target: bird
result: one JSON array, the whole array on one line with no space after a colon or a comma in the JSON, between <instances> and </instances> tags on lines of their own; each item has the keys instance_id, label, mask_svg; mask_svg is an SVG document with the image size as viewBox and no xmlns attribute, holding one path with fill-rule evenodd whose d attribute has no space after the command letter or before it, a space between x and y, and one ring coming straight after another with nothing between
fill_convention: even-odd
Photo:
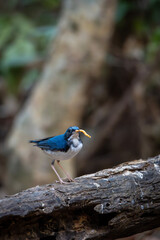
<instances>
[{"instance_id":1,"label":"bird","mask_svg":"<svg viewBox=\"0 0 160 240\"><path fill-rule=\"evenodd\" d=\"M61 184L65 184L65 183L59 175L54 166L55 160L59 166L67 177L70 183L74 181L65 170L60 163L61 160L67 160L72 158L79 153L83 146L83 145L82 141L80 137L80 133L82 133L86 136L90 138L92 137L90 135L86 133L86 131L76 126L73 126L68 128L64 134L59 135L46 138L37 140L30 140L29 142L34 144L33 146L39 147L41 149L46 153L52 156L53 157L53 161L51 162L51 166L53 170L57 176Z\"/></svg>"}]
</instances>

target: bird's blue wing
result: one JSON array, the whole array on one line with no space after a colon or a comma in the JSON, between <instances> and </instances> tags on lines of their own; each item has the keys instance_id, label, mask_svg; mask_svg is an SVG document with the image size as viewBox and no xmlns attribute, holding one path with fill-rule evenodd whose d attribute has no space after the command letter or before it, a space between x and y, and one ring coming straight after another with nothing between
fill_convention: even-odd
<instances>
[{"instance_id":1,"label":"bird's blue wing","mask_svg":"<svg viewBox=\"0 0 160 240\"><path fill-rule=\"evenodd\" d=\"M64 134L53 137L42 139L41 140L29 141L36 144L35 146L37 146L41 148L43 150L60 151L67 151L68 149L68 145L65 139L64 140L64 135L62 135Z\"/></svg>"}]
</instances>

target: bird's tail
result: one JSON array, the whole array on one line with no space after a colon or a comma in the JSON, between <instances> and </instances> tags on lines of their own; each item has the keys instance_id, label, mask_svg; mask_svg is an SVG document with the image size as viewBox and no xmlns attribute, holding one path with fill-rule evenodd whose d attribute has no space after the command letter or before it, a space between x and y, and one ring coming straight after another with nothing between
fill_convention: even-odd
<instances>
[{"instance_id":1,"label":"bird's tail","mask_svg":"<svg viewBox=\"0 0 160 240\"><path fill-rule=\"evenodd\" d=\"M34 143L36 144L32 146L37 146L38 141L36 140L29 140L29 143Z\"/></svg>"},{"instance_id":2,"label":"bird's tail","mask_svg":"<svg viewBox=\"0 0 160 240\"><path fill-rule=\"evenodd\" d=\"M35 140L29 140L29 143L37 143L37 141Z\"/></svg>"}]
</instances>

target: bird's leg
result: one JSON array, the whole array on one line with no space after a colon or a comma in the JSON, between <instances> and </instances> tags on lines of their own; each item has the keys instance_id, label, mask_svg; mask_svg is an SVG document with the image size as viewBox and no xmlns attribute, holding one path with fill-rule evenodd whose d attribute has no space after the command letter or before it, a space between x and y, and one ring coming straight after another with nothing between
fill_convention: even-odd
<instances>
[{"instance_id":1,"label":"bird's leg","mask_svg":"<svg viewBox=\"0 0 160 240\"><path fill-rule=\"evenodd\" d=\"M51 164L51 166L53 170L57 176L61 184L65 184L66 182L63 181L56 170L54 166L54 164L55 160L53 160Z\"/></svg>"},{"instance_id":2,"label":"bird's leg","mask_svg":"<svg viewBox=\"0 0 160 240\"><path fill-rule=\"evenodd\" d=\"M57 163L62 170L65 174L70 182L75 182L64 169L60 163L60 160L57 160Z\"/></svg>"}]
</instances>

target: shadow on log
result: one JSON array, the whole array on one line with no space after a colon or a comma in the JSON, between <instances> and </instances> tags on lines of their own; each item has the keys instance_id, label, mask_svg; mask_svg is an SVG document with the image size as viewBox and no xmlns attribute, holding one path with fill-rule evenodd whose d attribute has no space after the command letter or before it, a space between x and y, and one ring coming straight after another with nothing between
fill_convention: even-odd
<instances>
[{"instance_id":1,"label":"shadow on log","mask_svg":"<svg viewBox=\"0 0 160 240\"><path fill-rule=\"evenodd\" d=\"M50 184L43 186L37 186L16 194L12 196L8 196L0 200L0 239L39 239L44 240L55 239L59 240L70 239L113 239L127 236L147 230L155 228L160 226L160 156L157 157L125 163L111 169L107 169L96 173L76 178L76 182L64 185L56 184Z\"/></svg>"}]
</instances>

